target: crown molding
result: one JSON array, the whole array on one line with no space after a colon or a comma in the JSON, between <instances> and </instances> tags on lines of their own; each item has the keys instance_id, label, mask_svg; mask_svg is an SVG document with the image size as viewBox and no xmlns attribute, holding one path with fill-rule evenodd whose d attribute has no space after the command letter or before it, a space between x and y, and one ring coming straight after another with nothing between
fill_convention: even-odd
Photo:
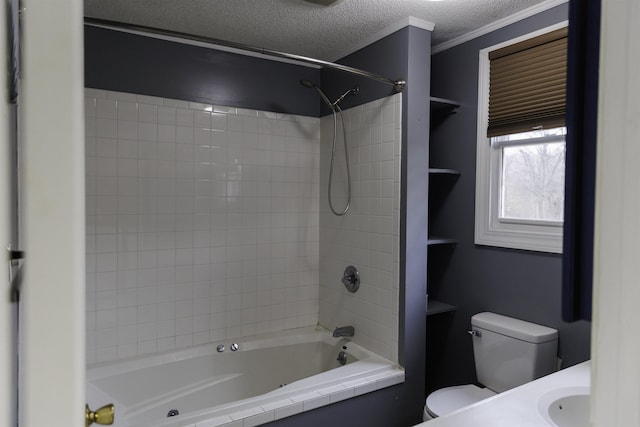
<instances>
[{"instance_id":1,"label":"crown molding","mask_svg":"<svg viewBox=\"0 0 640 427\"><path fill-rule=\"evenodd\" d=\"M501 19L470 32L432 47L431 52L432 55L454 47L471 40L507 26L540 13L568 2L568 0L548 0L528 8L507 17Z\"/></svg>"},{"instance_id":2,"label":"crown molding","mask_svg":"<svg viewBox=\"0 0 640 427\"><path fill-rule=\"evenodd\" d=\"M335 62L353 53L378 41L408 26L411 26L423 29L429 31L433 31L435 27L434 23L410 16L388 26L376 33L356 44L330 59L331 62Z\"/></svg>"}]
</instances>

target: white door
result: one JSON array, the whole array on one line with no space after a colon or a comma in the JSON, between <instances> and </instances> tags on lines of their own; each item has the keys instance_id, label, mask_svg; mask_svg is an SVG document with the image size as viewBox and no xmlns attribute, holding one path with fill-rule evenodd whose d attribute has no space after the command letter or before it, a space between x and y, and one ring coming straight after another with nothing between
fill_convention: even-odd
<instances>
[{"instance_id":1,"label":"white door","mask_svg":"<svg viewBox=\"0 0 640 427\"><path fill-rule=\"evenodd\" d=\"M84 233L85 223L84 210L83 89L83 19L82 0L57 0L53 1L24 1L26 11L22 16L22 88L19 98L20 107L21 197L21 239L25 256L20 315L20 368L19 425L23 427L67 427L84 425L84 382L85 360L84 337Z\"/></svg>"}]
</instances>

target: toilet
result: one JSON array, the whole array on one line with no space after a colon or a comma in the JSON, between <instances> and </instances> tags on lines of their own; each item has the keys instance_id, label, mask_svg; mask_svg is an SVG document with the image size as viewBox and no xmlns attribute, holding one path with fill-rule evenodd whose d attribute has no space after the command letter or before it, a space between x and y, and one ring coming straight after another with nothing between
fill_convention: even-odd
<instances>
[{"instance_id":1,"label":"toilet","mask_svg":"<svg viewBox=\"0 0 640 427\"><path fill-rule=\"evenodd\" d=\"M434 391L426 399L423 417L425 421L451 413L457 410L536 379L555 371L558 339L558 331L551 328L489 312L475 314L471 319L472 330L468 332L472 335L476 373L478 381L484 388L472 384L448 387Z\"/></svg>"}]
</instances>

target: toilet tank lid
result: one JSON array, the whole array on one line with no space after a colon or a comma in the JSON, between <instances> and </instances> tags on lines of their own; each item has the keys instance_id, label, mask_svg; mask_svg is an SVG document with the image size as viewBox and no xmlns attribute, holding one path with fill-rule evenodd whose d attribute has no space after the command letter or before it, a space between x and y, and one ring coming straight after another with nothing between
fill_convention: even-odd
<instances>
[{"instance_id":1,"label":"toilet tank lid","mask_svg":"<svg viewBox=\"0 0 640 427\"><path fill-rule=\"evenodd\" d=\"M559 332L555 329L529 322L489 312L483 312L472 316L471 321L472 326L484 329L504 335L532 343L540 343L557 340Z\"/></svg>"}]
</instances>

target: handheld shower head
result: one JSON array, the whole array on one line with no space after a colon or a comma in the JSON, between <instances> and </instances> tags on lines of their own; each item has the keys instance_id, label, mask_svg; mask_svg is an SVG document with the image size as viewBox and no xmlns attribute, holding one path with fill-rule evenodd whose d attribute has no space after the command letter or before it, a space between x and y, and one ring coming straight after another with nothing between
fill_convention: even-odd
<instances>
[{"instance_id":1,"label":"handheld shower head","mask_svg":"<svg viewBox=\"0 0 640 427\"><path fill-rule=\"evenodd\" d=\"M311 81L302 79L303 80L300 80L301 85L302 85L307 88L312 88L316 90L319 94L322 99L332 111L335 111L334 105L331 102L326 95L320 88L319 86L312 82Z\"/></svg>"},{"instance_id":2,"label":"handheld shower head","mask_svg":"<svg viewBox=\"0 0 640 427\"><path fill-rule=\"evenodd\" d=\"M343 98L352 93L357 93L359 89L356 87L349 90L332 103L318 85L308 80L300 79L300 84L306 88L315 89L333 114L333 138L329 171L328 190L328 201L331 212L338 216L345 215L349 209L351 201L351 178L349 164L347 141L347 133L343 116L343 110L337 104L343 100ZM332 182L334 170L334 161L336 152L337 128L337 113L341 115L345 159L347 180L347 202L345 208L341 211L336 211L333 205L332 198Z\"/></svg>"},{"instance_id":3,"label":"handheld shower head","mask_svg":"<svg viewBox=\"0 0 640 427\"><path fill-rule=\"evenodd\" d=\"M358 88L357 86L351 89L350 89L343 94L334 102L332 104L334 107L341 102L344 98L350 94L357 94L359 91L359 86Z\"/></svg>"}]
</instances>

